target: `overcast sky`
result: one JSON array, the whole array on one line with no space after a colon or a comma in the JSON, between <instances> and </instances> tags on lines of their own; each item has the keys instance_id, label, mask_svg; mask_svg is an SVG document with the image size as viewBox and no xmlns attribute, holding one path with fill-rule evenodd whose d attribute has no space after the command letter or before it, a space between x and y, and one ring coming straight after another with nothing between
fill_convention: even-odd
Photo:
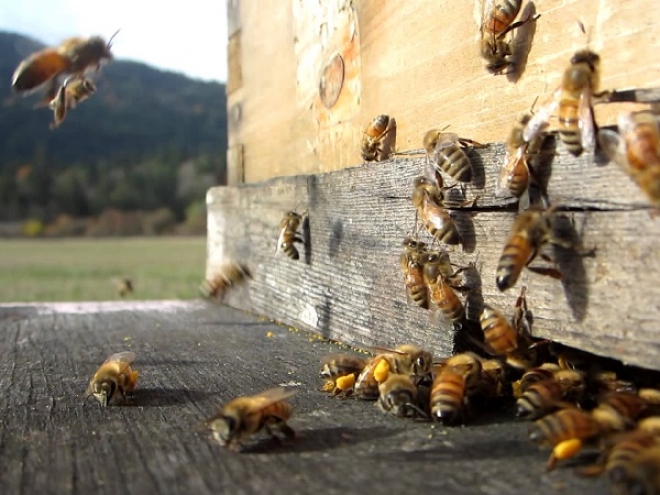
<instances>
[{"instance_id":1,"label":"overcast sky","mask_svg":"<svg viewBox=\"0 0 660 495\"><path fill-rule=\"evenodd\" d=\"M85 0L2 0L0 7L0 30L10 31L28 35L47 44L56 44L66 37L99 35L107 39L118 29L122 29L114 40L112 50L117 58L139 61L159 68L183 73L191 77L207 80L227 81L227 25L226 0L185 0L181 1L145 0L116 0L101 2Z\"/></svg>"}]
</instances>

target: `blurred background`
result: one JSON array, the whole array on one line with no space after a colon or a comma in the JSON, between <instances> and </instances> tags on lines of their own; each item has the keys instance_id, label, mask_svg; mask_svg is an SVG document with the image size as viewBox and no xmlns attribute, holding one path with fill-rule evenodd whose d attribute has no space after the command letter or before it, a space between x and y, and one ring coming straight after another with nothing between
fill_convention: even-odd
<instances>
[{"instance_id":1,"label":"blurred background","mask_svg":"<svg viewBox=\"0 0 660 495\"><path fill-rule=\"evenodd\" d=\"M0 285L0 302L19 301L109 300L122 297L138 299L197 298L197 286L204 276L206 219L205 194L209 187L226 183L227 124L225 86L227 70L226 2L188 1L184 12L179 4L119 1L97 8L78 0L34 0L8 3L0 9ZM98 91L91 98L69 112L61 126L51 131L52 111L46 107L34 108L43 95L17 95L11 88L12 73L23 59L46 46L56 46L67 37L99 35L107 40L119 29L111 47L116 59L93 76ZM126 291L126 280L130 280L133 291Z\"/></svg>"}]
</instances>

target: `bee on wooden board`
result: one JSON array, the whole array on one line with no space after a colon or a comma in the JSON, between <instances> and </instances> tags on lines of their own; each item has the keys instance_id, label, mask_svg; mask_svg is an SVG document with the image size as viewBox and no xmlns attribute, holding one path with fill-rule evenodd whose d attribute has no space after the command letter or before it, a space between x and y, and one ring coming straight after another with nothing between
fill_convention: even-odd
<instances>
[{"instance_id":1,"label":"bee on wooden board","mask_svg":"<svg viewBox=\"0 0 660 495\"><path fill-rule=\"evenodd\" d=\"M286 424L293 414L293 407L285 401L296 393L293 391L287 391L283 388L280 387L266 390L255 395L235 398L223 406L218 413L208 418L204 425L211 430L214 437L221 445L233 450L239 449L243 438L257 433L263 429L272 437L277 438L275 432L279 431L287 438L291 439L295 437L295 431Z\"/></svg>"},{"instance_id":2,"label":"bee on wooden board","mask_svg":"<svg viewBox=\"0 0 660 495\"><path fill-rule=\"evenodd\" d=\"M450 245L457 245L462 241L458 230L449 213L442 207L443 193L431 180L425 177L419 177L415 179L413 186L412 202L416 209L416 213L427 230L435 240Z\"/></svg>"},{"instance_id":3,"label":"bee on wooden board","mask_svg":"<svg viewBox=\"0 0 660 495\"><path fill-rule=\"evenodd\" d=\"M89 383L86 393L86 399L92 396L97 399L102 406L108 406L114 399L119 398L123 401L133 393L138 377L138 372L133 370L131 366L136 357L135 353L128 351L116 353L108 357L95 373Z\"/></svg>"},{"instance_id":4,"label":"bee on wooden board","mask_svg":"<svg viewBox=\"0 0 660 495\"><path fill-rule=\"evenodd\" d=\"M394 151L396 135L396 120L386 115L378 115L366 128L363 134L361 149L362 157L365 161L383 161L388 159Z\"/></svg>"},{"instance_id":5,"label":"bee on wooden board","mask_svg":"<svg viewBox=\"0 0 660 495\"><path fill-rule=\"evenodd\" d=\"M403 251L400 257L400 266L404 276L404 282L408 299L413 301L416 305L424 309L428 309L428 290L423 275L423 268L429 255L426 249L426 244L411 237L406 237L403 242Z\"/></svg>"},{"instance_id":6,"label":"bee on wooden board","mask_svg":"<svg viewBox=\"0 0 660 495\"><path fill-rule=\"evenodd\" d=\"M289 211L284 213L279 225L280 229L280 232L277 243L276 253L283 251L290 259L299 260L299 253L294 244L297 243L304 243L303 239L298 233L298 229L303 219L304 216L294 211Z\"/></svg>"},{"instance_id":7,"label":"bee on wooden board","mask_svg":"<svg viewBox=\"0 0 660 495\"><path fill-rule=\"evenodd\" d=\"M468 146L481 148L487 146L469 139L460 137L454 133L449 133L439 129L431 129L425 135L423 139L423 146L427 153L427 157L437 171L442 171L456 181L461 182L470 182L472 177L472 165L463 148Z\"/></svg>"},{"instance_id":8,"label":"bee on wooden board","mask_svg":"<svg viewBox=\"0 0 660 495\"><path fill-rule=\"evenodd\" d=\"M329 355L324 357L321 362L321 366L320 377L326 380L326 384L323 389L325 391L331 391L333 396L338 395L350 396L352 394L354 385L357 377L367 365L367 359L350 354L339 353Z\"/></svg>"},{"instance_id":9,"label":"bee on wooden board","mask_svg":"<svg viewBox=\"0 0 660 495\"><path fill-rule=\"evenodd\" d=\"M597 93L600 76L600 56L587 49L576 52L571 58L569 67L564 72L561 85L554 93L549 102L539 109L528 122L523 133L523 138L529 142L534 134L538 133L538 129L549 121L550 116L557 111L559 136L569 152L575 156L581 155L585 151L592 154L595 150L596 142L596 128L593 113L593 98Z\"/></svg>"},{"instance_id":10,"label":"bee on wooden board","mask_svg":"<svg viewBox=\"0 0 660 495\"><path fill-rule=\"evenodd\" d=\"M455 292L454 287L461 288L458 281L458 276L462 270L453 271L447 253L433 253L428 256L423 268L424 283L428 286L428 298L433 307L441 311L444 316L453 322L458 323L462 322L465 317L465 312L464 307L460 299Z\"/></svg>"},{"instance_id":11,"label":"bee on wooden board","mask_svg":"<svg viewBox=\"0 0 660 495\"><path fill-rule=\"evenodd\" d=\"M506 380L506 370L503 363L498 359L488 359L482 361L481 381L479 387L479 393L488 398L491 398L503 396L505 392Z\"/></svg>"},{"instance_id":12,"label":"bee on wooden board","mask_svg":"<svg viewBox=\"0 0 660 495\"><path fill-rule=\"evenodd\" d=\"M580 370L560 369L553 373L552 377L529 385L517 400L517 417L532 419L537 419L554 410L571 403L567 401L576 401L581 399L585 392L586 383L584 374Z\"/></svg>"},{"instance_id":13,"label":"bee on wooden board","mask_svg":"<svg viewBox=\"0 0 660 495\"><path fill-rule=\"evenodd\" d=\"M560 410L535 421L529 433L530 440L541 445L546 445L553 448L546 467L549 470L553 469L558 461L573 457L581 450L583 442L597 437L600 433L599 424L590 413L577 408L572 407Z\"/></svg>"},{"instance_id":14,"label":"bee on wooden board","mask_svg":"<svg viewBox=\"0 0 660 495\"><path fill-rule=\"evenodd\" d=\"M95 69L99 70L104 62L110 62L113 57L111 51L112 41L118 30L107 43L101 36L94 36L87 38L80 37L68 38L56 47L48 47L30 55L18 65L12 77L12 86L15 91L25 93L39 88L47 83L55 84L56 78L63 75L82 76L89 70Z\"/></svg>"},{"instance_id":15,"label":"bee on wooden board","mask_svg":"<svg viewBox=\"0 0 660 495\"><path fill-rule=\"evenodd\" d=\"M625 461L612 468L608 472L608 476L612 485L613 493L620 495L656 495L660 494L660 446L656 445L643 449Z\"/></svg>"},{"instance_id":16,"label":"bee on wooden board","mask_svg":"<svg viewBox=\"0 0 660 495\"><path fill-rule=\"evenodd\" d=\"M390 373L409 375L416 385L429 378L431 374L432 362L432 354L418 346L407 344L399 346L392 350L382 349L382 353L376 355L365 367L357 378L354 389L356 395L367 398L377 398L379 394L378 386L387 379Z\"/></svg>"},{"instance_id":17,"label":"bee on wooden board","mask_svg":"<svg viewBox=\"0 0 660 495\"><path fill-rule=\"evenodd\" d=\"M551 363L544 363L537 367L529 369L523 374L521 378L512 384L513 388L513 394L515 398L520 398L531 385L545 380L552 379L556 371L560 370L559 364Z\"/></svg>"},{"instance_id":18,"label":"bee on wooden board","mask_svg":"<svg viewBox=\"0 0 660 495\"><path fill-rule=\"evenodd\" d=\"M513 53L510 40L505 40L508 34L528 22L537 20L541 15L530 16L523 20L514 22L521 9L522 0L484 0L482 7L481 42L481 55L484 60L487 71L493 74L500 74L512 64L510 57Z\"/></svg>"},{"instance_id":19,"label":"bee on wooden board","mask_svg":"<svg viewBox=\"0 0 660 495\"><path fill-rule=\"evenodd\" d=\"M54 121L50 126L51 130L57 128L64 120L68 111L76 108L77 104L92 96L96 90L96 87L92 80L84 77L71 80L67 78L59 89L54 98L50 101L49 106L54 114Z\"/></svg>"},{"instance_id":20,"label":"bee on wooden board","mask_svg":"<svg viewBox=\"0 0 660 495\"><path fill-rule=\"evenodd\" d=\"M618 118L618 132L606 129L598 130L598 140L601 146L610 159L620 166L641 189L654 207L660 208L660 129L657 118L650 110L630 113L621 113Z\"/></svg>"},{"instance_id":21,"label":"bee on wooden board","mask_svg":"<svg viewBox=\"0 0 660 495\"><path fill-rule=\"evenodd\" d=\"M613 431L621 431L627 429L632 429L635 425L635 421L641 413L645 411L649 405L647 401L642 397L635 393L625 392L612 392L603 395L600 399L597 406L592 410L592 415L599 424L602 431L606 432Z\"/></svg>"},{"instance_id":22,"label":"bee on wooden board","mask_svg":"<svg viewBox=\"0 0 660 495\"><path fill-rule=\"evenodd\" d=\"M378 405L383 411L392 413L401 418L408 417L426 417L426 413L420 409L417 404L418 394L418 388L413 382L410 377L406 375L390 373L385 381L379 384L379 394Z\"/></svg>"},{"instance_id":23,"label":"bee on wooden board","mask_svg":"<svg viewBox=\"0 0 660 495\"><path fill-rule=\"evenodd\" d=\"M499 260L496 272L496 284L499 290L503 292L515 285L522 271L526 267L533 272L550 276L557 279L561 278L561 273L555 268L536 267L530 266L542 248L548 244L554 244L568 249L576 247L566 241L553 236L553 212L555 208L551 207L545 210L537 209L530 209L523 212L518 215L511 230L509 237Z\"/></svg>"},{"instance_id":24,"label":"bee on wooden board","mask_svg":"<svg viewBox=\"0 0 660 495\"><path fill-rule=\"evenodd\" d=\"M222 298L230 287L244 282L248 279L253 277L248 267L243 264L233 261L225 261L212 275L201 283L199 290L202 296L206 298L210 298L217 297Z\"/></svg>"},{"instance_id":25,"label":"bee on wooden board","mask_svg":"<svg viewBox=\"0 0 660 495\"><path fill-rule=\"evenodd\" d=\"M475 355L471 353L462 353L452 356L439 366L432 384L430 396L430 409L432 419L447 425L452 424L460 417L464 418L468 397L479 391L482 386L482 367L481 360Z\"/></svg>"}]
</instances>

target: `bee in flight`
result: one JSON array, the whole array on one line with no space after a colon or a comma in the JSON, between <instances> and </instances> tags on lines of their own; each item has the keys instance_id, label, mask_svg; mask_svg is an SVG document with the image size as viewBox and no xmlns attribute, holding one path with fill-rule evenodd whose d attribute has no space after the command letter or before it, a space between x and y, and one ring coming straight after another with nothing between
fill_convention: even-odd
<instances>
[{"instance_id":1,"label":"bee in flight","mask_svg":"<svg viewBox=\"0 0 660 495\"><path fill-rule=\"evenodd\" d=\"M284 213L279 225L280 229L280 232L277 243L276 253L283 251L290 259L299 260L299 253L294 244L304 242L303 238L298 233L298 229L303 220L303 216L294 211L289 211Z\"/></svg>"},{"instance_id":2,"label":"bee in flight","mask_svg":"<svg viewBox=\"0 0 660 495\"><path fill-rule=\"evenodd\" d=\"M57 128L64 120L68 111L76 108L78 104L92 96L96 90L96 87L92 80L82 76L71 81L69 77L66 79L53 99L49 102L49 106L54 114L54 121L50 126L51 130Z\"/></svg>"},{"instance_id":3,"label":"bee in flight","mask_svg":"<svg viewBox=\"0 0 660 495\"><path fill-rule=\"evenodd\" d=\"M271 437L277 438L275 431L279 431L287 438L291 439L295 437L295 432L287 423L293 413L293 407L285 401L296 393L293 391L287 391L283 388L279 387L267 390L252 396L246 396L235 398L223 406L217 414L210 417L205 423L206 427L211 430L214 437L220 444L232 450L237 450L241 445L241 441L244 437L255 434L264 428Z\"/></svg>"},{"instance_id":4,"label":"bee in flight","mask_svg":"<svg viewBox=\"0 0 660 495\"><path fill-rule=\"evenodd\" d=\"M86 393L86 399L92 396L96 398L102 406L107 406L116 398L121 398L122 402L126 400L126 396L131 396L134 389L138 378L138 372L133 370L131 366L136 357L135 353L128 351L113 354L106 359L93 376L89 383Z\"/></svg>"},{"instance_id":5,"label":"bee in flight","mask_svg":"<svg viewBox=\"0 0 660 495\"><path fill-rule=\"evenodd\" d=\"M395 119L386 115L378 115L366 128L363 134L361 150L362 152L362 158L366 161L383 161L388 159L394 151L396 136L396 123Z\"/></svg>"},{"instance_id":6,"label":"bee in flight","mask_svg":"<svg viewBox=\"0 0 660 495\"><path fill-rule=\"evenodd\" d=\"M57 79L61 76L83 77L87 71L95 69L99 71L103 63L111 61L113 57L111 51L112 41L118 30L107 43L101 36L93 36L88 38L76 37L66 39L58 46L45 48L30 55L19 64L12 77L12 88L19 93L28 93L50 83L46 93L51 95L56 93Z\"/></svg>"},{"instance_id":7,"label":"bee in flight","mask_svg":"<svg viewBox=\"0 0 660 495\"><path fill-rule=\"evenodd\" d=\"M530 142L534 135L538 134L539 128L545 126L553 113L557 112L559 127L559 136L569 152L575 156L581 155L585 151L592 154L595 150L596 144L596 128L593 113L593 98L601 93L597 93L600 77L600 55L586 49L576 52L572 57L569 65L564 73L560 87L554 92L549 102L542 106L527 123L523 132L524 141Z\"/></svg>"},{"instance_id":8,"label":"bee in flight","mask_svg":"<svg viewBox=\"0 0 660 495\"><path fill-rule=\"evenodd\" d=\"M511 41L506 39L508 34L528 22L537 20L541 16L537 14L520 21L514 22L520 11L522 4L522 0L485 0L482 5L481 44L481 55L484 60L487 71L493 74L500 74L512 64L510 57L513 53Z\"/></svg>"},{"instance_id":9,"label":"bee in flight","mask_svg":"<svg viewBox=\"0 0 660 495\"><path fill-rule=\"evenodd\" d=\"M247 279L252 278L252 274L246 265L231 260L225 262L216 270L214 274L202 282L199 287L199 291L203 297L208 298L218 297L222 298L231 287L245 282Z\"/></svg>"},{"instance_id":10,"label":"bee in flight","mask_svg":"<svg viewBox=\"0 0 660 495\"><path fill-rule=\"evenodd\" d=\"M612 130L602 129L598 132L598 140L601 146L611 160L615 162L640 187L654 207L660 208L660 129L657 118L650 110L631 113L620 113L618 120L618 133Z\"/></svg>"}]
</instances>

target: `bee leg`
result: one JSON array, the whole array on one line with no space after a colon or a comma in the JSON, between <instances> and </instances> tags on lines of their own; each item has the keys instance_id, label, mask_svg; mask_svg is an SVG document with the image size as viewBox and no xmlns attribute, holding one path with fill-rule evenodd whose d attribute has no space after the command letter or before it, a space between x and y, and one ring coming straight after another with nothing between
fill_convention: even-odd
<instances>
[{"instance_id":1,"label":"bee leg","mask_svg":"<svg viewBox=\"0 0 660 495\"><path fill-rule=\"evenodd\" d=\"M535 14L529 16L525 19L515 22L508 26L505 30L498 34L497 39L502 39L505 35L514 30L531 21L535 21L539 18L541 14Z\"/></svg>"},{"instance_id":2,"label":"bee leg","mask_svg":"<svg viewBox=\"0 0 660 495\"><path fill-rule=\"evenodd\" d=\"M490 146L487 144L483 144L470 139L466 138L459 137L458 140L462 147L470 146L476 148L484 148Z\"/></svg>"}]
</instances>

